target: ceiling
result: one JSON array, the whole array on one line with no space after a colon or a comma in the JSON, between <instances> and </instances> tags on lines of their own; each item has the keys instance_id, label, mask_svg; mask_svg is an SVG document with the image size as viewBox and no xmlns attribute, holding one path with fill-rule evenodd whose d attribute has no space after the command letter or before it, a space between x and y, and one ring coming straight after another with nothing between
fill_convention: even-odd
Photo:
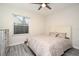
<instances>
[{"instance_id":1,"label":"ceiling","mask_svg":"<svg viewBox=\"0 0 79 59\"><path fill-rule=\"evenodd\" d=\"M53 3L47 4L53 9L49 10L49 9L45 7L40 10L38 10L38 9L40 5L38 4L26 3L7 3L9 4L5 3L7 4L3 3L5 4L0 4L1 5L9 6L14 7L19 7L19 8L28 10L32 12L34 12L41 15L46 16L56 11L59 11L64 9L65 8L77 5L79 5L78 3Z\"/></svg>"}]
</instances>

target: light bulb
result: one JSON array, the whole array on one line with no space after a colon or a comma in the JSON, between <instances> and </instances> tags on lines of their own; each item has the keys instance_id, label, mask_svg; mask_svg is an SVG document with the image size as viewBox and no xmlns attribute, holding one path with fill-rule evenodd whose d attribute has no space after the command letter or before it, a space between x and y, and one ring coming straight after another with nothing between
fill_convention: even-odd
<instances>
[{"instance_id":1,"label":"light bulb","mask_svg":"<svg viewBox=\"0 0 79 59\"><path fill-rule=\"evenodd\" d=\"M42 7L45 7L46 6L44 2L42 5Z\"/></svg>"}]
</instances>

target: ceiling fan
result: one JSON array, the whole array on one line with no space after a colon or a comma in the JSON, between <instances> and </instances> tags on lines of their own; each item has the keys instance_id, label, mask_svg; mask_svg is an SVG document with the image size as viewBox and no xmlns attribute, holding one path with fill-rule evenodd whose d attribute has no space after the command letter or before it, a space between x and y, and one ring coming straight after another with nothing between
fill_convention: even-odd
<instances>
[{"instance_id":1,"label":"ceiling fan","mask_svg":"<svg viewBox=\"0 0 79 59\"><path fill-rule=\"evenodd\" d=\"M45 7L51 10L52 9L48 4L50 3L32 3L35 4L39 4L41 6L37 9L40 10L40 9Z\"/></svg>"}]
</instances>

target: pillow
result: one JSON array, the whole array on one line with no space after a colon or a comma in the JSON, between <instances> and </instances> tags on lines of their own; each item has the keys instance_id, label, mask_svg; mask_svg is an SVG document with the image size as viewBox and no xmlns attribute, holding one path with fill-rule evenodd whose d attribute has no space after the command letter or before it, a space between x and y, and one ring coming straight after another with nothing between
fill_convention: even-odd
<instances>
[{"instance_id":1,"label":"pillow","mask_svg":"<svg viewBox=\"0 0 79 59\"><path fill-rule=\"evenodd\" d=\"M63 38L65 38L66 37L66 33L58 33L56 37Z\"/></svg>"},{"instance_id":2,"label":"pillow","mask_svg":"<svg viewBox=\"0 0 79 59\"><path fill-rule=\"evenodd\" d=\"M49 32L49 36L56 37L58 33L56 32Z\"/></svg>"}]
</instances>

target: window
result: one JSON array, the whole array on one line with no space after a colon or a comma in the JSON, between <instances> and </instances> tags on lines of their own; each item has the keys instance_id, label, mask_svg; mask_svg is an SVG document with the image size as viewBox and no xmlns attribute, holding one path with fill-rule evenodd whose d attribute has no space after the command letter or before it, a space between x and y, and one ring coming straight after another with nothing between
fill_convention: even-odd
<instances>
[{"instance_id":1,"label":"window","mask_svg":"<svg viewBox=\"0 0 79 59\"><path fill-rule=\"evenodd\" d=\"M14 20L14 34L19 34L28 33L29 29L29 18L24 16L16 15L14 14L15 19Z\"/></svg>"}]
</instances>

